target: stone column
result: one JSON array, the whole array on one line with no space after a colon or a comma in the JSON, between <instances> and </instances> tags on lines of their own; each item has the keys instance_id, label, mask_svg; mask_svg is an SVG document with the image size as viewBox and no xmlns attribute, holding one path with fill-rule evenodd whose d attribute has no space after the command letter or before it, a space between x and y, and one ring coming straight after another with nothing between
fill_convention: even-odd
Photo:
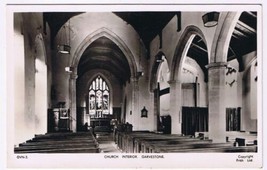
<instances>
[{"instance_id":1,"label":"stone column","mask_svg":"<svg viewBox=\"0 0 267 170\"><path fill-rule=\"evenodd\" d=\"M73 132L77 132L77 115L76 98L76 84L77 74L75 73L71 73L70 76L69 84L70 84L69 88L70 92L69 90L70 96L70 128Z\"/></svg>"},{"instance_id":2,"label":"stone column","mask_svg":"<svg viewBox=\"0 0 267 170\"><path fill-rule=\"evenodd\" d=\"M208 70L209 77L208 88L208 96L209 106L208 104L209 112L209 138L213 140L214 143L217 143L226 142L226 116L225 95L225 75L226 71L227 63L223 62L219 62L217 63L212 63L207 66Z\"/></svg>"},{"instance_id":3,"label":"stone column","mask_svg":"<svg viewBox=\"0 0 267 170\"><path fill-rule=\"evenodd\" d=\"M181 131L182 116L181 107L181 82L180 82L176 80L172 80L168 82L170 85L170 112L172 125L172 129L171 133L174 134L179 134L183 133Z\"/></svg>"},{"instance_id":4,"label":"stone column","mask_svg":"<svg viewBox=\"0 0 267 170\"><path fill-rule=\"evenodd\" d=\"M138 128L138 122L135 120L139 117L137 116L141 116L141 113L139 109L139 101L138 99L139 97L138 93L139 95L138 79L139 78L131 77L132 94L132 115L129 115L133 117L132 118L133 130L139 129Z\"/></svg>"}]
</instances>

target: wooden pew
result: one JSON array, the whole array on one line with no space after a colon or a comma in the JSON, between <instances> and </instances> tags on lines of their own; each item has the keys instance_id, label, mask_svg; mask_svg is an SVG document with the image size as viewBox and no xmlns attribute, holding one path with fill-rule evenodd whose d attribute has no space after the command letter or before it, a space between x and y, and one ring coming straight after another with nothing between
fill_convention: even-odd
<instances>
[{"instance_id":1,"label":"wooden pew","mask_svg":"<svg viewBox=\"0 0 267 170\"><path fill-rule=\"evenodd\" d=\"M192 140L197 140L188 136L175 135L171 135L161 134L150 132L134 132L136 131L129 133L120 133L118 138L119 140L118 145L120 149L124 152L131 153L136 153L145 152L145 148L144 141L158 141L175 140L179 140L177 139L183 140L187 140L191 141Z\"/></svg>"},{"instance_id":2,"label":"wooden pew","mask_svg":"<svg viewBox=\"0 0 267 170\"><path fill-rule=\"evenodd\" d=\"M139 153L145 153L150 151L148 151L150 144L151 143L163 141L174 142L178 143L182 141L184 142L193 141L201 141L198 139L192 138L188 136L169 135L157 134L151 134L153 135L148 135L143 137L139 137L135 139L135 147L140 149L135 150Z\"/></svg>"},{"instance_id":3,"label":"wooden pew","mask_svg":"<svg viewBox=\"0 0 267 170\"><path fill-rule=\"evenodd\" d=\"M60 132L54 133L38 134L37 134L33 137L36 138L50 138L65 137L92 137L92 135L90 131L86 132L75 132L77 133L70 132L66 132L58 133Z\"/></svg>"},{"instance_id":4,"label":"wooden pew","mask_svg":"<svg viewBox=\"0 0 267 170\"><path fill-rule=\"evenodd\" d=\"M136 133L131 133L126 135L125 138L126 136L125 140L124 147L125 152L130 153L135 153L135 141L138 137L139 138L147 136L152 135L154 134L150 132L134 132Z\"/></svg>"},{"instance_id":5,"label":"wooden pew","mask_svg":"<svg viewBox=\"0 0 267 170\"><path fill-rule=\"evenodd\" d=\"M131 153L133 153L134 138L138 136L143 136L151 133L152 132L144 131L134 131L132 132L119 132L118 131L117 136L116 138L118 139L117 142L118 147L124 152Z\"/></svg>"},{"instance_id":6,"label":"wooden pew","mask_svg":"<svg viewBox=\"0 0 267 170\"><path fill-rule=\"evenodd\" d=\"M172 144L170 144L154 143L156 144L150 143L150 152L163 153L186 152L191 152L195 153L202 152L246 152L257 152L257 146L248 146L234 147L232 142L222 143L213 143L205 142L205 139L204 141L196 142L191 142L181 143L176 145Z\"/></svg>"},{"instance_id":7,"label":"wooden pew","mask_svg":"<svg viewBox=\"0 0 267 170\"><path fill-rule=\"evenodd\" d=\"M49 148L51 149L44 149L28 150L21 150L15 152L17 153L21 153L19 154L24 153L98 153L100 152L99 148L51 148L53 149Z\"/></svg>"},{"instance_id":8,"label":"wooden pew","mask_svg":"<svg viewBox=\"0 0 267 170\"><path fill-rule=\"evenodd\" d=\"M19 144L19 146L31 146L40 145L38 146L45 145L50 145L65 144L75 144L73 145L81 143L86 144L97 144L97 142L92 140L83 140L77 141L79 140L73 141L69 140L61 141L33 141L32 140L28 141L29 142Z\"/></svg>"},{"instance_id":9,"label":"wooden pew","mask_svg":"<svg viewBox=\"0 0 267 170\"><path fill-rule=\"evenodd\" d=\"M150 132L148 133L140 133L130 134L130 136L128 138L128 144L130 143L130 145L128 145L128 149L129 148L130 148L129 152L140 153L141 148L142 147L140 142L139 144L139 139L148 137L152 137L156 138L155 137L160 135L155 133Z\"/></svg>"},{"instance_id":10,"label":"wooden pew","mask_svg":"<svg viewBox=\"0 0 267 170\"><path fill-rule=\"evenodd\" d=\"M17 153L96 153L100 152L97 141L96 140L93 135L89 132L86 132L82 133L57 133L41 135L35 135L34 139L28 140L24 143L20 144L19 147L14 148L14 152Z\"/></svg>"},{"instance_id":11,"label":"wooden pew","mask_svg":"<svg viewBox=\"0 0 267 170\"><path fill-rule=\"evenodd\" d=\"M150 153L156 153L161 152L162 147L163 148L176 149L188 147L194 147L208 145L212 143L212 140L201 140L193 138L189 139L185 138L186 139L181 139L160 141L147 141L147 140L142 142L143 148L143 152Z\"/></svg>"},{"instance_id":12,"label":"wooden pew","mask_svg":"<svg viewBox=\"0 0 267 170\"><path fill-rule=\"evenodd\" d=\"M73 139L71 140L79 139L77 140L82 139L94 139L94 137L90 136L71 136L73 135L67 136L69 135L61 136L47 136L43 135L45 136L37 136L33 138L36 140L55 140L59 139L61 140L68 139Z\"/></svg>"},{"instance_id":13,"label":"wooden pew","mask_svg":"<svg viewBox=\"0 0 267 170\"><path fill-rule=\"evenodd\" d=\"M187 149L171 150L167 152L169 153L173 152L178 153L188 153L186 152L195 153L208 153L217 152L221 153L226 152L257 152L257 146L249 146L233 147L229 147L227 146L223 147L223 146L219 147L215 146L217 147L201 148Z\"/></svg>"},{"instance_id":14,"label":"wooden pew","mask_svg":"<svg viewBox=\"0 0 267 170\"><path fill-rule=\"evenodd\" d=\"M184 143L177 145L163 145L159 144L157 145L153 145L152 151L156 153L163 153L176 152L180 152L182 150L192 150L194 153L194 150L207 150L211 148L212 148L233 147L233 144L231 143L215 143L207 142L204 140L205 141L194 142Z\"/></svg>"},{"instance_id":15,"label":"wooden pew","mask_svg":"<svg viewBox=\"0 0 267 170\"><path fill-rule=\"evenodd\" d=\"M26 146L24 145L20 147L16 148L15 147L15 151L19 151L36 150L50 149L65 148L97 148L98 146L98 145L94 143L90 144L84 143L80 143L76 144L57 144L51 145L53 144L49 145L37 145L39 144L35 145Z\"/></svg>"},{"instance_id":16,"label":"wooden pew","mask_svg":"<svg viewBox=\"0 0 267 170\"><path fill-rule=\"evenodd\" d=\"M195 153L202 152L257 152L257 147L255 146L249 147L251 146L245 147L234 147L233 142L221 143L212 143L212 140L201 140L198 138L193 138L188 136L160 134L151 132L149 133L135 132L130 133L123 133L119 134L120 142L119 146L123 152L136 153L150 153L157 152L155 153L182 152L197 152Z\"/></svg>"}]
</instances>

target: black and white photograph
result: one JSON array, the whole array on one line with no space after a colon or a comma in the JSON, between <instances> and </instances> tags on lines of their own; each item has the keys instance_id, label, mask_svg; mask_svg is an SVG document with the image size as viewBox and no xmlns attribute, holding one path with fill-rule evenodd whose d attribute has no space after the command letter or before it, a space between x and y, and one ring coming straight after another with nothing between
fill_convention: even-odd
<instances>
[{"instance_id":1,"label":"black and white photograph","mask_svg":"<svg viewBox=\"0 0 267 170\"><path fill-rule=\"evenodd\" d=\"M175 4L133 5L77 5L11 4L6 6L7 66L7 88L6 141L7 167L14 168L263 168L262 70L263 66L262 41L262 5L179 5Z\"/></svg>"}]
</instances>

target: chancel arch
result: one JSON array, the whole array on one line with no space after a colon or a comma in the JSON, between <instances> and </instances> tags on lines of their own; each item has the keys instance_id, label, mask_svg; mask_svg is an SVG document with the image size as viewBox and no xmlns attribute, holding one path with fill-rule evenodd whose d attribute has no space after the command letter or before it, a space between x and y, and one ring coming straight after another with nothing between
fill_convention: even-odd
<instances>
[{"instance_id":1,"label":"chancel arch","mask_svg":"<svg viewBox=\"0 0 267 170\"><path fill-rule=\"evenodd\" d=\"M72 65L74 69L73 76L77 75L80 76L88 69L95 69L100 68L111 71L115 75L119 77L121 85L130 79L130 77L135 77L137 72L135 63L134 58L131 52L124 42L115 34L111 31L106 28L102 28L89 35L84 39L75 52L73 58ZM70 84L71 110L72 116L75 116L76 104L76 90L75 92L76 87L72 85L74 85L76 81L75 79L70 79L71 83ZM89 65L84 64L89 62ZM85 59L81 61L81 58ZM108 43L109 45L105 47ZM90 57L85 57L88 55ZM112 55L113 57L109 57Z\"/></svg>"},{"instance_id":2,"label":"chancel arch","mask_svg":"<svg viewBox=\"0 0 267 170\"><path fill-rule=\"evenodd\" d=\"M77 75L78 77L76 85L77 89L77 93L76 98L78 106L84 109L86 108L85 112L80 111L76 112L81 115L87 114L87 121L88 125L102 127L101 123L106 124L112 119L120 122L121 116L121 112L122 108L121 103L123 103L122 98L123 91L122 87L129 83L132 76L130 63L128 62L127 58L124 54L122 49L112 40L115 39L105 35L106 33L101 34L101 36L96 39L86 48L81 57L78 64L77 71ZM95 107L99 104L98 100L100 97L102 102L104 102L103 98L104 99L109 99L108 106L107 104L108 109L103 109L99 106L100 108L90 109L90 103L93 103L93 98L95 101ZM87 122L83 121L79 125L80 127ZM101 88L99 87L102 82ZM81 87L84 90L80 90ZM100 83L98 87L98 83ZM82 87L85 86L86 88Z\"/></svg>"},{"instance_id":3,"label":"chancel arch","mask_svg":"<svg viewBox=\"0 0 267 170\"><path fill-rule=\"evenodd\" d=\"M77 69L80 59L88 46L93 42L98 39L102 37L105 37L109 39L120 48L120 49L126 58L129 64L131 73L132 76L135 77L137 72L137 68L135 60L132 53L125 43L124 43L122 39L120 38L114 33L108 29L104 27L98 30L97 30L86 37L80 44L74 53L72 62L71 63L72 66L76 69Z\"/></svg>"}]
</instances>

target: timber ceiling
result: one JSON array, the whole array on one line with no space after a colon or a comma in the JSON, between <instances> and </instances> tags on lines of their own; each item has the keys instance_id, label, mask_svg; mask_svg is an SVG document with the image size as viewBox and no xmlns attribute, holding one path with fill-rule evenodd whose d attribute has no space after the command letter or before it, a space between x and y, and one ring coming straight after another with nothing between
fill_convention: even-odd
<instances>
[{"instance_id":1,"label":"timber ceiling","mask_svg":"<svg viewBox=\"0 0 267 170\"><path fill-rule=\"evenodd\" d=\"M244 70L243 57L244 55L256 50L257 46L257 13L255 12L243 12L240 17L236 25L233 33L231 38L230 45L228 52L228 61L229 61L236 58L239 62L239 71L240 71Z\"/></svg>"},{"instance_id":2,"label":"timber ceiling","mask_svg":"<svg viewBox=\"0 0 267 170\"><path fill-rule=\"evenodd\" d=\"M143 41L145 46L148 51L150 43L157 35L160 35L163 29L167 24L174 16L175 15L180 15L180 12L113 12L129 24L133 26L135 30L136 30Z\"/></svg>"},{"instance_id":3,"label":"timber ceiling","mask_svg":"<svg viewBox=\"0 0 267 170\"><path fill-rule=\"evenodd\" d=\"M80 61L78 72L81 75L85 73L88 69L101 68L108 70L118 77L121 82L124 82L130 78L130 70L126 58L118 47L108 39L103 37L99 39L89 46L83 55ZM157 35L161 35L162 30L166 25L175 15L180 16L180 12L115 12L113 13L132 26L137 32L144 43L145 46L148 53L146 58L149 58L149 44ZM230 46L228 50L228 61L235 59L239 61L240 69L239 67L240 72L244 69L242 57L246 54L256 50L257 44L257 12L243 12L239 19L238 23L236 25L230 41ZM53 41L58 31L67 20L72 17L81 14L77 12L46 12L44 15L44 21L49 24L51 31L51 40ZM200 66L207 77L207 73L204 66L208 64L208 57L206 45L200 37L196 36L191 45L188 52L188 56L194 59ZM177 25L177 30L179 30L180 25Z\"/></svg>"},{"instance_id":4,"label":"timber ceiling","mask_svg":"<svg viewBox=\"0 0 267 170\"><path fill-rule=\"evenodd\" d=\"M118 46L109 39L105 37L101 37L93 42L91 45L89 45L83 54L80 60L78 67L78 77L80 77L85 73L88 71L95 69L104 69L108 71L117 77L117 78L122 84L128 80L130 79L130 68L127 60L123 53Z\"/></svg>"}]
</instances>

